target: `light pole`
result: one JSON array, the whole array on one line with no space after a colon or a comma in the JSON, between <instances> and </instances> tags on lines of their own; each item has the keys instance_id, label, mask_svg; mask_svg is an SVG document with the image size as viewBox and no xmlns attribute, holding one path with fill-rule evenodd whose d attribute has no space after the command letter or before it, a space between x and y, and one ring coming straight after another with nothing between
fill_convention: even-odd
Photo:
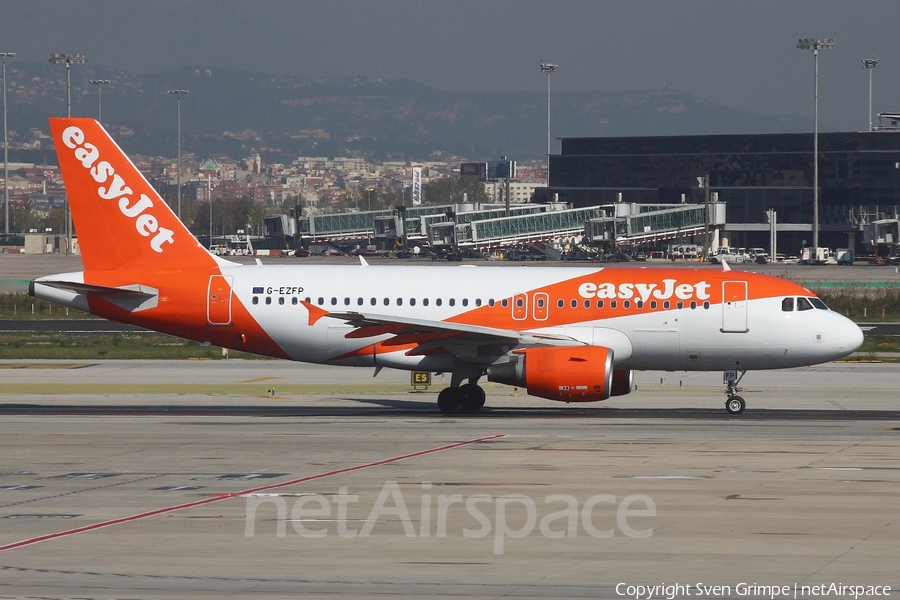
<instances>
[{"instance_id":1,"label":"light pole","mask_svg":"<svg viewBox=\"0 0 900 600\"><path fill-rule=\"evenodd\" d=\"M813 244L815 256L813 260L818 261L819 207L819 189L818 132L818 56L819 50L833 48L835 44L834 39L823 39L801 38L797 44L797 48L805 50L813 50L814 58L814 184L813 240Z\"/></svg>"},{"instance_id":2,"label":"light pole","mask_svg":"<svg viewBox=\"0 0 900 600\"><path fill-rule=\"evenodd\" d=\"M213 211L211 195L211 174L207 172L207 198L209 205L209 237L208 248L212 249L213 223Z\"/></svg>"},{"instance_id":3,"label":"light pole","mask_svg":"<svg viewBox=\"0 0 900 600\"><path fill-rule=\"evenodd\" d=\"M180 104L180 100L182 95L190 94L189 90L178 89L176 90L169 90L168 93L176 96L177 102L177 215L180 221L181 217L181 127Z\"/></svg>"},{"instance_id":4,"label":"light pole","mask_svg":"<svg viewBox=\"0 0 900 600\"><path fill-rule=\"evenodd\" d=\"M87 58L85 54L72 54L56 53L49 56L49 63L56 64L64 63L66 66L66 71L67 81L66 85L67 95L67 117L71 117L71 80L70 73L72 64L83 64L87 62ZM70 206L67 192L65 201L66 219L66 236L67 240L66 255L71 255L72 251L72 228Z\"/></svg>"},{"instance_id":5,"label":"light pole","mask_svg":"<svg viewBox=\"0 0 900 600\"><path fill-rule=\"evenodd\" d=\"M869 132L873 130L872 111L872 94L873 70L880 64L878 59L873 58L871 59L862 59L861 62L863 67L868 71L869 78L869 90L868 113Z\"/></svg>"},{"instance_id":6,"label":"light pole","mask_svg":"<svg viewBox=\"0 0 900 600\"><path fill-rule=\"evenodd\" d=\"M97 86L98 92L98 122L102 122L102 86L110 83L110 80L100 79L92 79L88 82Z\"/></svg>"},{"instance_id":7,"label":"light pole","mask_svg":"<svg viewBox=\"0 0 900 600\"><path fill-rule=\"evenodd\" d=\"M2 60L3 94L3 123L4 135L3 139L4 155L4 234L9 235L9 202L8 179L8 152L7 129L7 110L6 87L6 59L15 57L17 53L5 52L0 52L0 60Z\"/></svg>"},{"instance_id":8,"label":"light pole","mask_svg":"<svg viewBox=\"0 0 900 600\"><path fill-rule=\"evenodd\" d=\"M548 63L541 62L540 68L542 73L547 75L547 150L548 172L548 178L549 176L549 160L551 149L551 75L557 71L557 65Z\"/></svg>"}]
</instances>

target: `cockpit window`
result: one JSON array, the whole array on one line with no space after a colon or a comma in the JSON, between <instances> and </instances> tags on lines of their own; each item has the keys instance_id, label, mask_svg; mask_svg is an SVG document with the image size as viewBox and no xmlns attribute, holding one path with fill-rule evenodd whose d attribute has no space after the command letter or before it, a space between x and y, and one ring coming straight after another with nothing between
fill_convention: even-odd
<instances>
[{"instance_id":1,"label":"cockpit window","mask_svg":"<svg viewBox=\"0 0 900 600\"><path fill-rule=\"evenodd\" d=\"M782 304L782 311L786 312L790 312L794 310L794 298L789 297L783 299Z\"/></svg>"},{"instance_id":2,"label":"cockpit window","mask_svg":"<svg viewBox=\"0 0 900 600\"><path fill-rule=\"evenodd\" d=\"M798 297L797 300L797 310L800 311L812 310L813 306L810 301L810 300L804 297Z\"/></svg>"},{"instance_id":3,"label":"cockpit window","mask_svg":"<svg viewBox=\"0 0 900 600\"><path fill-rule=\"evenodd\" d=\"M825 310L829 310L826 304L820 299L816 297L809 298L810 301L816 309Z\"/></svg>"}]
</instances>

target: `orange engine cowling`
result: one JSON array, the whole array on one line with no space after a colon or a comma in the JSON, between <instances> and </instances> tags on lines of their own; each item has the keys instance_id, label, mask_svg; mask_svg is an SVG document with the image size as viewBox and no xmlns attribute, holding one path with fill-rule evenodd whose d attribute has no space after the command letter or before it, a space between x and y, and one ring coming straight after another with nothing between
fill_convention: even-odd
<instances>
[{"instance_id":1,"label":"orange engine cowling","mask_svg":"<svg viewBox=\"0 0 900 600\"><path fill-rule=\"evenodd\" d=\"M553 400L568 402L581 402L600 401L609 398L613 389L613 352L610 348L594 346L531 348L516 352L512 361L488 367L488 381L526 387L529 394Z\"/></svg>"}]
</instances>

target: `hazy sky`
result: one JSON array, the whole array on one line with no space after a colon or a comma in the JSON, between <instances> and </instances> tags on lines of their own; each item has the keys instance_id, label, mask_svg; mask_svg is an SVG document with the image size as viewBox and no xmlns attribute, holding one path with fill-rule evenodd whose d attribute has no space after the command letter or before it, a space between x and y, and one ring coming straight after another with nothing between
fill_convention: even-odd
<instances>
[{"instance_id":1,"label":"hazy sky","mask_svg":"<svg viewBox=\"0 0 900 600\"><path fill-rule=\"evenodd\" d=\"M582 0L324 0L138 0L0 0L0 51L19 53L17 59L46 61L49 52L86 52L93 65L149 73L186 65L226 66L308 76L366 76L372 78L409 78L441 89L467 91L546 90L546 77L539 72L540 59L560 65L551 82L555 90L634 90L665 86L732 107L763 113L811 116L813 100L813 53L795 48L798 37L836 37L836 48L820 52L820 123L842 130L859 130L867 127L868 77L859 60L875 56L882 61L874 73L874 111L900 111L900 3L896 0Z\"/></svg>"}]
</instances>

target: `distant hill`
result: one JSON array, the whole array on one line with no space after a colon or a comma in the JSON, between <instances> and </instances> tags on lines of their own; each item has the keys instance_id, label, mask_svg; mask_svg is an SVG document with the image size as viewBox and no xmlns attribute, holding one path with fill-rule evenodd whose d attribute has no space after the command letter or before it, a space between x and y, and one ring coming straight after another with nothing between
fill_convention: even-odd
<instances>
[{"instance_id":1,"label":"distant hill","mask_svg":"<svg viewBox=\"0 0 900 600\"><path fill-rule=\"evenodd\" d=\"M89 84L89 79L110 79L102 91L102 119L128 153L174 156L176 132L176 102L169 89L188 89L190 94L182 98L183 151L203 157L218 152L237 158L258 152L269 161L288 162L297 156L333 156L354 153L384 160L495 159L503 154L522 161L541 157L546 147L546 91L499 93L447 92L407 80L379 80L363 78L302 78L255 72L193 66L144 76L86 65L72 66L72 115L97 116L97 86ZM765 116L712 103L672 89L617 92L554 93L552 97L552 137L621 136L800 132L811 130L811 119L794 116ZM7 63L9 127L19 135L11 143L29 138L32 127L47 132L47 116L65 114L65 74L63 66L14 60Z\"/></svg>"}]
</instances>

